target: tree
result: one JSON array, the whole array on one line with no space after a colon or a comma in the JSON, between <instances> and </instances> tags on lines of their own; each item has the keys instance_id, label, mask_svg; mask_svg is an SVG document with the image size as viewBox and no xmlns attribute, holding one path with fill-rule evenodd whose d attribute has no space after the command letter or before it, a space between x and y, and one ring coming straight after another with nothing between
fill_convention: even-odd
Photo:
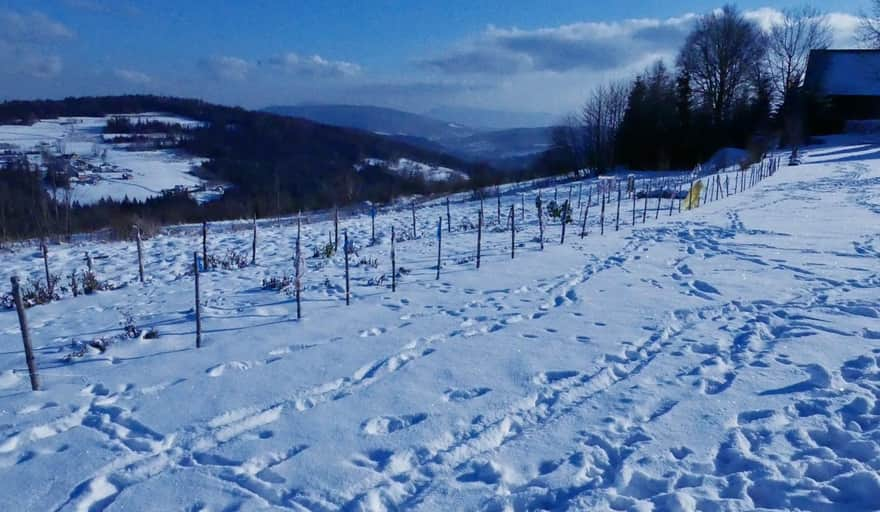
<instances>
[{"instance_id":1,"label":"tree","mask_svg":"<svg viewBox=\"0 0 880 512\"><path fill-rule=\"evenodd\" d=\"M871 9L867 12L862 12L860 19L860 23L858 33L858 37L862 45L868 48L880 48L880 0L872 0Z\"/></svg>"},{"instance_id":2,"label":"tree","mask_svg":"<svg viewBox=\"0 0 880 512\"><path fill-rule=\"evenodd\" d=\"M717 125L730 118L735 101L743 96L744 91L749 89L752 70L762 61L766 52L766 35L754 21L748 20L733 6L727 5L719 11L702 16L688 37L678 57L678 66L688 74L694 92L704 107L711 112L713 122Z\"/></svg>"},{"instance_id":3,"label":"tree","mask_svg":"<svg viewBox=\"0 0 880 512\"><path fill-rule=\"evenodd\" d=\"M588 165L600 173L615 167L615 151L617 136L626 111L630 86L623 82L617 82L597 87L584 105L581 112L581 121L585 131L585 135Z\"/></svg>"},{"instance_id":4,"label":"tree","mask_svg":"<svg viewBox=\"0 0 880 512\"><path fill-rule=\"evenodd\" d=\"M784 10L781 22L774 24L769 34L767 58L768 68L777 91L785 102L802 84L807 66L810 51L814 49L826 49L832 44L832 31L827 16L814 8L805 6L800 8Z\"/></svg>"}]
</instances>

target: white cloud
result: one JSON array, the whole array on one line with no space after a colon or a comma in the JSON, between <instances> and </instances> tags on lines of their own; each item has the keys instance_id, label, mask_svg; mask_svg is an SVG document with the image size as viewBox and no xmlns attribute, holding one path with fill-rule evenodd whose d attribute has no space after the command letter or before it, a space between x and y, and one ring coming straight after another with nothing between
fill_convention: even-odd
<instances>
[{"instance_id":1,"label":"white cloud","mask_svg":"<svg viewBox=\"0 0 880 512\"><path fill-rule=\"evenodd\" d=\"M74 32L63 24L52 19L40 12L24 13L7 10L0 10L0 39L10 43L42 44L71 39L75 37Z\"/></svg>"},{"instance_id":2,"label":"white cloud","mask_svg":"<svg viewBox=\"0 0 880 512\"><path fill-rule=\"evenodd\" d=\"M268 64L291 74L309 76L334 76L338 77L355 75L360 73L361 69L358 65L350 62L342 61L334 61L328 60L318 55L314 55L306 57L297 54L293 52L289 52L282 55L269 59Z\"/></svg>"},{"instance_id":3,"label":"white cloud","mask_svg":"<svg viewBox=\"0 0 880 512\"><path fill-rule=\"evenodd\" d=\"M114 69L114 75L121 80L136 85L145 85L151 82L152 78L148 75L142 72L128 69Z\"/></svg>"},{"instance_id":4,"label":"white cloud","mask_svg":"<svg viewBox=\"0 0 880 512\"><path fill-rule=\"evenodd\" d=\"M247 76L253 66L247 60L232 56L218 56L204 59L199 62L199 67L212 78L218 80L243 81Z\"/></svg>"}]
</instances>

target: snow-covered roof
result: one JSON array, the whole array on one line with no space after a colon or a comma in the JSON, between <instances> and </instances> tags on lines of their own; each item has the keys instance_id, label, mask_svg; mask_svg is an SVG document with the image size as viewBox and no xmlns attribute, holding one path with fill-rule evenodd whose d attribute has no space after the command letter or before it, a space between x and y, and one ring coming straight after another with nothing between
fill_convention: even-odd
<instances>
[{"instance_id":1,"label":"snow-covered roof","mask_svg":"<svg viewBox=\"0 0 880 512\"><path fill-rule=\"evenodd\" d=\"M880 50L811 50L805 80L805 84L808 89L828 95L847 96L880 96Z\"/></svg>"}]
</instances>

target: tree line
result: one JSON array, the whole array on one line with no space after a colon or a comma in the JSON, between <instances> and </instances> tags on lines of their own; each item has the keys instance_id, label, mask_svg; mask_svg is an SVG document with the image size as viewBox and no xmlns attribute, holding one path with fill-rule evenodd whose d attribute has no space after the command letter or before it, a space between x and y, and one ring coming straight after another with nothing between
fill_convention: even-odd
<instances>
[{"instance_id":1,"label":"tree line","mask_svg":"<svg viewBox=\"0 0 880 512\"><path fill-rule=\"evenodd\" d=\"M695 23L678 53L673 67L660 60L632 79L600 85L588 97L580 110L567 116L553 131L553 146L536 165L548 169L588 169L599 174L619 167L650 170L691 167L706 160L720 148L730 146L746 148L757 155L763 153L773 140L793 146L802 144L809 133L826 132L840 128L823 99L802 88L810 50L828 48L832 42L832 31L826 15L810 6L785 10L768 31L733 6L727 6L702 16ZM880 32L871 17L867 17L863 29L875 35ZM880 13L880 0L876 0L877 12Z\"/></svg>"}]
</instances>

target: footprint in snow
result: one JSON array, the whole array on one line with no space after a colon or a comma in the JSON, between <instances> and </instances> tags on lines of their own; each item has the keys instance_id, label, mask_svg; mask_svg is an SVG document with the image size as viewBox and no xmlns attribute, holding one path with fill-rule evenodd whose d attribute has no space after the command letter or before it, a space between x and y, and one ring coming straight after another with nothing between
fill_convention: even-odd
<instances>
[{"instance_id":1,"label":"footprint in snow","mask_svg":"<svg viewBox=\"0 0 880 512\"><path fill-rule=\"evenodd\" d=\"M427 413L418 413L416 414L397 416L384 416L372 418L367 420L362 423L361 428L362 432L369 435L386 435L419 424L428 418Z\"/></svg>"}]
</instances>

